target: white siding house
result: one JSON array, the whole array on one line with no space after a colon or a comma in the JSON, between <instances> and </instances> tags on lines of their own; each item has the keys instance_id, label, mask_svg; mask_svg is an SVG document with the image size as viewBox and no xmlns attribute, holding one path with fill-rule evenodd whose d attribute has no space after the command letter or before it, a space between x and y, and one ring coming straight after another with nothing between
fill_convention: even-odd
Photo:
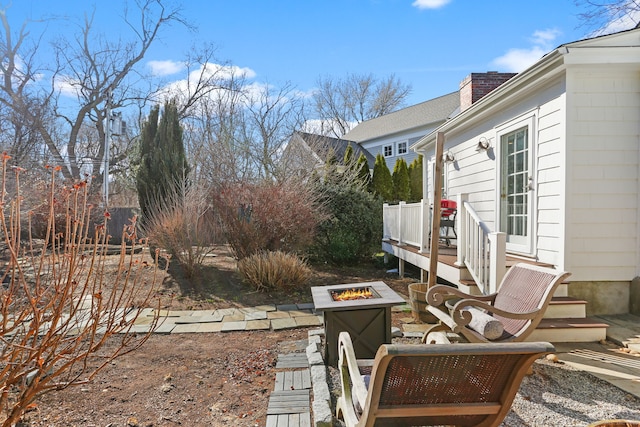
<instances>
[{"instance_id":1,"label":"white siding house","mask_svg":"<svg viewBox=\"0 0 640 427\"><path fill-rule=\"evenodd\" d=\"M490 230L505 233L507 254L529 260L549 264L572 273L569 294L587 300L591 314L625 313L640 305L640 236L640 29L568 43L550 52L533 65L473 104L461 106L459 113L413 144L411 150L425 157L425 199L432 194L435 146L438 133L445 135L444 152L449 154L444 166L444 178L447 197L465 201ZM458 246L465 246L464 229L458 229ZM459 249L458 258L465 257Z\"/></svg>"},{"instance_id":2,"label":"white siding house","mask_svg":"<svg viewBox=\"0 0 640 427\"><path fill-rule=\"evenodd\" d=\"M390 171L393 171L397 158L403 158L409 165L417 156L416 152L409 150L411 146L421 138L435 129L458 111L460 100L459 92L455 92L405 108L383 116L360 123L353 129L343 136L344 139L357 142L375 158L379 154L383 155Z\"/></svg>"}]
</instances>

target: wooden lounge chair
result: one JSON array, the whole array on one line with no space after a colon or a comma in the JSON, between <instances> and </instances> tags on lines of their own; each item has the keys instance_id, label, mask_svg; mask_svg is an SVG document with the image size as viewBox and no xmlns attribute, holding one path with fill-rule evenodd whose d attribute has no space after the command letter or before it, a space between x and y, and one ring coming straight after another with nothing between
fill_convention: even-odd
<instances>
[{"instance_id":1,"label":"wooden lounge chair","mask_svg":"<svg viewBox=\"0 0 640 427\"><path fill-rule=\"evenodd\" d=\"M499 342L524 341L535 329L540 322L549 303L558 285L571 274L566 272L524 263L518 263L511 267L505 275L496 293L488 295L469 295L451 286L437 285L428 290L426 296L427 310L438 318L438 323L424 332L422 343L432 342L433 332L453 332L468 342Z\"/></svg>"},{"instance_id":2,"label":"wooden lounge chair","mask_svg":"<svg viewBox=\"0 0 640 427\"><path fill-rule=\"evenodd\" d=\"M341 374L342 394L338 399L336 415L344 420L347 427L384 426L422 426L443 425L466 426L498 426L506 416L524 376L535 359L555 350L551 343L517 343L487 344L467 343L432 345L402 345L382 344L373 361L356 360L349 334L344 332L339 335L339 369Z\"/></svg>"}]
</instances>

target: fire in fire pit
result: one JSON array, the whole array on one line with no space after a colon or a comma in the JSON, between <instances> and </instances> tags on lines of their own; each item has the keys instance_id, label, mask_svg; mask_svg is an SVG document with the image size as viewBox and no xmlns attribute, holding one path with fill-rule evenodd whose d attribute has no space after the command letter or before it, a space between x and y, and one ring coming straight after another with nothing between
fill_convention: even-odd
<instances>
[{"instance_id":1,"label":"fire in fire pit","mask_svg":"<svg viewBox=\"0 0 640 427\"><path fill-rule=\"evenodd\" d=\"M325 334L325 359L329 365L336 366L338 359L338 335L343 331L349 332L353 341L356 357L362 359L370 359L374 357L380 345L384 343L391 343L391 306L405 304L404 299L383 282L379 281L311 287L314 304L316 310L323 313Z\"/></svg>"},{"instance_id":2,"label":"fire in fire pit","mask_svg":"<svg viewBox=\"0 0 640 427\"><path fill-rule=\"evenodd\" d=\"M355 288L331 291L331 296L334 301L340 301L359 300L364 299L379 298L370 287L364 287L362 288Z\"/></svg>"}]
</instances>

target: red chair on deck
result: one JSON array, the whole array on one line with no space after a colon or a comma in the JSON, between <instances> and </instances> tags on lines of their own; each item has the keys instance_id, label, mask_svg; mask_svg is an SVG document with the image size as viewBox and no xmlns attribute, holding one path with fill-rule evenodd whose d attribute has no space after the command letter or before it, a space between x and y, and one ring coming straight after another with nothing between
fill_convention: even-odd
<instances>
[{"instance_id":1,"label":"red chair on deck","mask_svg":"<svg viewBox=\"0 0 640 427\"><path fill-rule=\"evenodd\" d=\"M455 229L455 223L457 212L457 202L453 200L446 199L442 199L441 202L440 236L440 240L444 240L447 246L450 246L451 239L457 239L457 235ZM451 232L453 233L453 237L451 237Z\"/></svg>"}]
</instances>

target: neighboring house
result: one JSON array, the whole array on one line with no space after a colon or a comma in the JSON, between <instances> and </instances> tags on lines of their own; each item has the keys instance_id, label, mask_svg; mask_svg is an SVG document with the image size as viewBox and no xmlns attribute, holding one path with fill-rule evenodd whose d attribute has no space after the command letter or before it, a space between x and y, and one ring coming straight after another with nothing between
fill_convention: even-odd
<instances>
[{"instance_id":1,"label":"neighboring house","mask_svg":"<svg viewBox=\"0 0 640 427\"><path fill-rule=\"evenodd\" d=\"M473 274L477 282L488 268L499 279L505 265L504 252L513 259L547 264L571 272L568 295L588 301L589 314L640 313L640 28L561 45L475 103L462 102L461 111L412 145L411 149L425 158L425 196L432 195L437 135L444 135L445 168L444 179L448 196L458 200L457 241L457 270L444 267L437 274L458 285L465 279L464 266L470 271L476 257L500 257ZM409 238L394 228L398 217L385 214L385 237L383 249L428 271L428 264L401 243L413 241L425 253L424 234ZM428 222L428 208L420 224L413 224L413 231ZM496 239L480 239L476 233L483 231ZM348 137L362 142L350 133Z\"/></svg>"},{"instance_id":2,"label":"neighboring house","mask_svg":"<svg viewBox=\"0 0 640 427\"><path fill-rule=\"evenodd\" d=\"M354 159L357 160L363 153L367 159L370 171L374 168L375 158L370 153L362 148L357 142L309 133L296 131L290 139L283 153L282 161L286 163L286 170L294 174L298 171L303 174L307 174L309 170L314 169L320 171L324 168L328 160L332 158L342 165L347 147L351 145L354 151Z\"/></svg>"},{"instance_id":3,"label":"neighboring house","mask_svg":"<svg viewBox=\"0 0 640 427\"><path fill-rule=\"evenodd\" d=\"M422 137L431 132L452 116L457 113L460 102L460 97L457 91L422 103L405 108L383 116L360 123L342 137L345 139L355 141L375 157L378 153L383 155L390 171L394 168L396 160L402 156L409 165L417 155L408 148Z\"/></svg>"}]
</instances>

